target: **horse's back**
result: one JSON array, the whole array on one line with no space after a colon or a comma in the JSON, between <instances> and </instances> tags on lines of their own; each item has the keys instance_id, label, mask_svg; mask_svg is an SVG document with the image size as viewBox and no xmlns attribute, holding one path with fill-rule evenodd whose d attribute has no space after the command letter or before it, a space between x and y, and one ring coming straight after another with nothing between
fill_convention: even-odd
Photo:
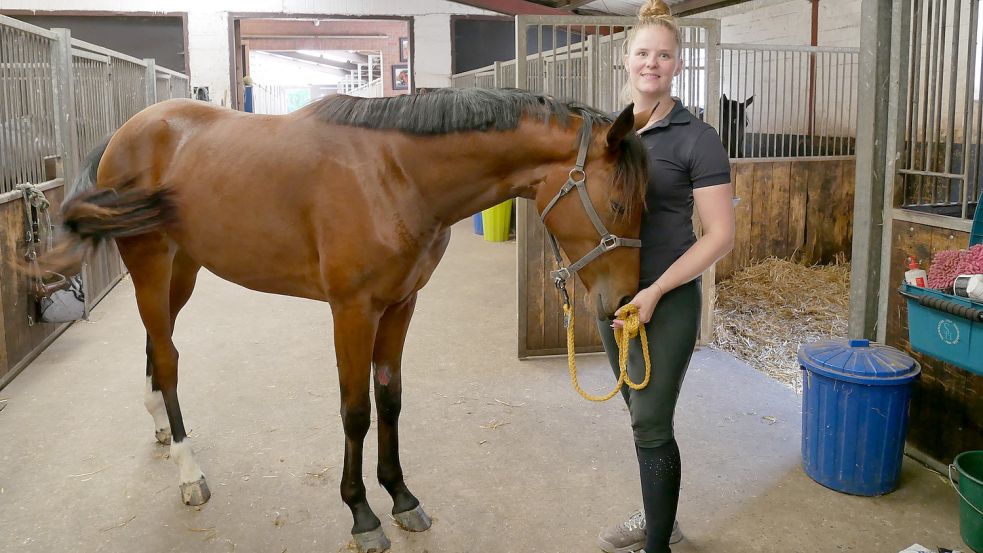
<instances>
[{"instance_id":1,"label":"horse's back","mask_svg":"<svg viewBox=\"0 0 983 553\"><path fill-rule=\"evenodd\" d=\"M419 266L411 260L421 255L439 257L447 238L437 235L409 198L416 194L404 186L402 175L386 169L387 144L408 140L393 133L335 125L300 115L268 116L238 112L191 100L172 100L147 108L127 122L113 138L99 171L100 186L113 186L132 177L137 186L168 189L180 211L166 235L206 268L226 279L261 291L323 299L364 286L368 280L385 279L384 288L398 290L405 279L423 285L433 266ZM385 276L396 255L406 255L408 264L395 281Z\"/></svg>"}]
</instances>

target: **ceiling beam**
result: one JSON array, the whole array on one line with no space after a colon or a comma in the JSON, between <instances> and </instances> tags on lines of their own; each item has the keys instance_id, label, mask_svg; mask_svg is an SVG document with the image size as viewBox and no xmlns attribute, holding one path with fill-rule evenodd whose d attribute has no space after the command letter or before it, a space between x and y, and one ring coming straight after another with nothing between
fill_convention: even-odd
<instances>
[{"instance_id":1,"label":"ceiling beam","mask_svg":"<svg viewBox=\"0 0 983 553\"><path fill-rule=\"evenodd\" d=\"M333 51L332 56L346 59L350 64L368 63L368 55L359 54L354 52L342 51Z\"/></svg>"},{"instance_id":2,"label":"ceiling beam","mask_svg":"<svg viewBox=\"0 0 983 553\"><path fill-rule=\"evenodd\" d=\"M509 15L570 15L569 10L559 9L524 0L452 0L456 3L493 11Z\"/></svg>"},{"instance_id":3,"label":"ceiling beam","mask_svg":"<svg viewBox=\"0 0 983 553\"><path fill-rule=\"evenodd\" d=\"M689 16L720 8L726 7L747 2L751 0L683 0L671 6L673 14L678 17Z\"/></svg>"},{"instance_id":4,"label":"ceiling beam","mask_svg":"<svg viewBox=\"0 0 983 553\"><path fill-rule=\"evenodd\" d=\"M388 41L377 40L325 38L309 37L285 37L283 38L255 38L241 41L254 50L277 52L304 50L339 51L382 51ZM367 61L367 56L348 52L338 56L344 55L351 63L363 63Z\"/></svg>"},{"instance_id":5,"label":"ceiling beam","mask_svg":"<svg viewBox=\"0 0 983 553\"><path fill-rule=\"evenodd\" d=\"M595 0L530 0L532 1L553 8L565 10L571 10L579 8L594 1Z\"/></svg>"},{"instance_id":6,"label":"ceiling beam","mask_svg":"<svg viewBox=\"0 0 983 553\"><path fill-rule=\"evenodd\" d=\"M297 63L311 68L312 70L336 76L346 76L350 74L350 71L335 67L329 66L314 62L298 59L292 56L288 56L281 53L267 52L255 52L255 53L282 60Z\"/></svg>"},{"instance_id":7,"label":"ceiling beam","mask_svg":"<svg viewBox=\"0 0 983 553\"><path fill-rule=\"evenodd\" d=\"M368 20L354 19L342 20L320 19L299 19L295 20L273 19L245 19L240 21L240 31L242 35L257 36L286 35L383 35L406 36L408 25L406 21L390 20Z\"/></svg>"},{"instance_id":8,"label":"ceiling beam","mask_svg":"<svg viewBox=\"0 0 983 553\"><path fill-rule=\"evenodd\" d=\"M358 68L355 63L326 58L322 56L317 56L291 51L280 51L277 55L296 59L302 61L314 63L344 70L354 70ZM366 56L359 56L364 58Z\"/></svg>"}]
</instances>

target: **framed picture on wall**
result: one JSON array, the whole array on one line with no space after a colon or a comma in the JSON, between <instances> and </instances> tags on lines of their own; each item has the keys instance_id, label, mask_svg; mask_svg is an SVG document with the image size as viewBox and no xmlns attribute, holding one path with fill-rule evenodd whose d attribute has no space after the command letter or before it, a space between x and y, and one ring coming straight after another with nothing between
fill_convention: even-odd
<instances>
[{"instance_id":1,"label":"framed picture on wall","mask_svg":"<svg viewBox=\"0 0 983 553\"><path fill-rule=\"evenodd\" d=\"M409 61L410 52L409 41L408 37L401 37L399 40L399 61L404 63Z\"/></svg>"},{"instance_id":2,"label":"framed picture on wall","mask_svg":"<svg viewBox=\"0 0 983 553\"><path fill-rule=\"evenodd\" d=\"M409 79L408 65L404 63L405 64L394 64L391 66L392 84L393 90L409 90Z\"/></svg>"}]
</instances>

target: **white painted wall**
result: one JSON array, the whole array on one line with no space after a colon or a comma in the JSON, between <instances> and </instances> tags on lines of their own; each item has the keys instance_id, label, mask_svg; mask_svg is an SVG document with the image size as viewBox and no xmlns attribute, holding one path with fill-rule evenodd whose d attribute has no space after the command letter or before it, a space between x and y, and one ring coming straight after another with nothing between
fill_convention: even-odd
<instances>
[{"instance_id":1,"label":"white painted wall","mask_svg":"<svg viewBox=\"0 0 983 553\"><path fill-rule=\"evenodd\" d=\"M811 36L811 3L804 0L756 0L702 13L696 16L721 19L721 41L725 43L780 44L785 45L809 45ZM859 47L861 0L819 0L819 31L818 42L820 46Z\"/></svg>"},{"instance_id":2,"label":"white painted wall","mask_svg":"<svg viewBox=\"0 0 983 553\"><path fill-rule=\"evenodd\" d=\"M736 56L733 62L725 56L722 68L722 92L732 99L743 100L754 94L754 103L748 112L748 129L752 132L805 134L808 129L808 57L801 54L749 53ZM811 42L812 3L802 0L755 0L749 2L703 13L698 16L721 19L721 43L806 46ZM833 55L822 59L817 67L816 106L816 133L829 136L848 136L855 132L858 72L857 63L844 56ZM861 0L819 0L818 45L832 47L859 47ZM837 88L834 83L844 83Z\"/></svg>"},{"instance_id":3,"label":"white painted wall","mask_svg":"<svg viewBox=\"0 0 983 553\"><path fill-rule=\"evenodd\" d=\"M401 16L413 18L414 50L413 64L415 85L419 87L450 87L451 63L451 35L450 16L455 14L500 15L495 13L443 0L173 0L164 3L157 0L0 0L1 9L48 11L66 10L77 11L107 11L116 13L173 11L188 13L188 45L192 86L209 86L213 101L228 100L230 79L229 12L243 13L365 16Z\"/></svg>"}]
</instances>

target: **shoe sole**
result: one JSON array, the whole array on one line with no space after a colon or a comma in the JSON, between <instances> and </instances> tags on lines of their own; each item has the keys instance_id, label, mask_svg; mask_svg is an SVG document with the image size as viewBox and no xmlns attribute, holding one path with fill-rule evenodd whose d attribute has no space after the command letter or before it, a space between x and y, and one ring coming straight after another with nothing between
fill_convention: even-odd
<instances>
[{"instance_id":1,"label":"shoe sole","mask_svg":"<svg viewBox=\"0 0 983 553\"><path fill-rule=\"evenodd\" d=\"M606 553L633 553L644 548L645 542L643 541L638 542L620 548L601 538L597 538L597 545Z\"/></svg>"},{"instance_id":2,"label":"shoe sole","mask_svg":"<svg viewBox=\"0 0 983 553\"><path fill-rule=\"evenodd\" d=\"M624 547L619 548L603 539L597 538L597 545L606 553L634 553L640 551L644 548L645 542L641 541ZM674 545L680 543L685 538L681 531L676 527L670 537L669 544Z\"/></svg>"}]
</instances>

